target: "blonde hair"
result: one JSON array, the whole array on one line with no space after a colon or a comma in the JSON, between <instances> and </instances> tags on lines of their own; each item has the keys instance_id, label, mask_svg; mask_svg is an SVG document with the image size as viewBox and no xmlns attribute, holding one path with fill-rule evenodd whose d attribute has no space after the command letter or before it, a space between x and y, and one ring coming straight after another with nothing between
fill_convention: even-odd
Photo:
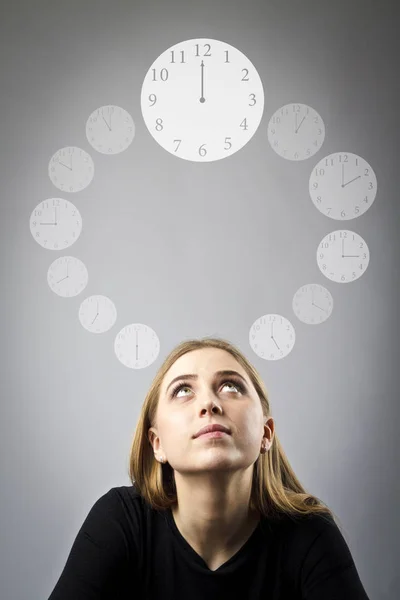
<instances>
[{"instance_id":1,"label":"blonde hair","mask_svg":"<svg viewBox=\"0 0 400 600\"><path fill-rule=\"evenodd\" d=\"M188 352L205 348L216 348L228 351L246 371L256 390L260 399L264 417L272 417L267 390L257 371L237 348L226 340L206 337L202 339L184 341L170 352L156 375L144 401L134 435L129 458L129 476L132 483L144 500L154 509L163 511L177 504L177 496L173 468L168 464L161 464L155 459L152 446L148 437L148 428L156 426L155 422L160 390L164 376L177 359ZM318 514L329 520L333 519L340 528L341 523L333 511L317 497L307 493L296 476L279 441L275 428L272 445L267 453L259 456L254 464L252 487L250 501L250 509L257 509L262 516L277 518L286 515L294 519L305 515Z\"/></svg>"}]
</instances>

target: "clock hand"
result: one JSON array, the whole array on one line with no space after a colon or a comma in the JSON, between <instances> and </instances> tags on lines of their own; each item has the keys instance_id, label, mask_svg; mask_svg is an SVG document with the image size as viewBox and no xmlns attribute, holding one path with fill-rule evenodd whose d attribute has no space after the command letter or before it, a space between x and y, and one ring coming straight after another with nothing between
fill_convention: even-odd
<instances>
[{"instance_id":1,"label":"clock hand","mask_svg":"<svg viewBox=\"0 0 400 600\"><path fill-rule=\"evenodd\" d=\"M59 164L60 164L71 170L72 170L72 167L69 167L69 166L65 164L60 161L59 160Z\"/></svg>"},{"instance_id":2,"label":"clock hand","mask_svg":"<svg viewBox=\"0 0 400 600\"><path fill-rule=\"evenodd\" d=\"M104 119L104 115L102 115L103 117L103 119L105 122L110 131L111 131L111 128L108 124L105 118ZM111 115L110 117L110 123L111 121Z\"/></svg>"},{"instance_id":3,"label":"clock hand","mask_svg":"<svg viewBox=\"0 0 400 600\"><path fill-rule=\"evenodd\" d=\"M279 349L280 349L278 345L275 340L276 339L272 337L272 339L277 347Z\"/></svg>"},{"instance_id":4,"label":"clock hand","mask_svg":"<svg viewBox=\"0 0 400 600\"><path fill-rule=\"evenodd\" d=\"M317 305L313 302L312 301L312 305L326 313L327 311L325 310L321 307Z\"/></svg>"},{"instance_id":5,"label":"clock hand","mask_svg":"<svg viewBox=\"0 0 400 600\"><path fill-rule=\"evenodd\" d=\"M202 59L201 66L201 93L200 102L203 103L205 102L204 91L204 64Z\"/></svg>"},{"instance_id":6,"label":"clock hand","mask_svg":"<svg viewBox=\"0 0 400 600\"><path fill-rule=\"evenodd\" d=\"M68 262L67 265L67 273L66 277L65 277L57 282L58 283L59 283L65 279L69 278L68 269Z\"/></svg>"},{"instance_id":7,"label":"clock hand","mask_svg":"<svg viewBox=\"0 0 400 600\"><path fill-rule=\"evenodd\" d=\"M274 342L278 349L280 349L276 342L276 341L273 335L273 322L271 325L271 338Z\"/></svg>"},{"instance_id":8,"label":"clock hand","mask_svg":"<svg viewBox=\"0 0 400 600\"><path fill-rule=\"evenodd\" d=\"M356 177L345 184L342 183L342 188L349 184L350 183L356 180L362 176L360 175Z\"/></svg>"},{"instance_id":9,"label":"clock hand","mask_svg":"<svg viewBox=\"0 0 400 600\"><path fill-rule=\"evenodd\" d=\"M297 133L299 129L306 117L304 116L301 122L300 123L300 124L295 131L295 133ZM296 115L297 117L297 112Z\"/></svg>"}]
</instances>

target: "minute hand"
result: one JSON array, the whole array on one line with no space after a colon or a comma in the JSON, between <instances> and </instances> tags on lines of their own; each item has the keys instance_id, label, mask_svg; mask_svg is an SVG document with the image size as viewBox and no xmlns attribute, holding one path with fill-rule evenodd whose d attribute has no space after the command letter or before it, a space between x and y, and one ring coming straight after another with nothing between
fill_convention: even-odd
<instances>
[{"instance_id":1,"label":"minute hand","mask_svg":"<svg viewBox=\"0 0 400 600\"><path fill-rule=\"evenodd\" d=\"M201 66L201 93L200 102L203 103L205 102L204 91L204 63L202 59Z\"/></svg>"}]
</instances>

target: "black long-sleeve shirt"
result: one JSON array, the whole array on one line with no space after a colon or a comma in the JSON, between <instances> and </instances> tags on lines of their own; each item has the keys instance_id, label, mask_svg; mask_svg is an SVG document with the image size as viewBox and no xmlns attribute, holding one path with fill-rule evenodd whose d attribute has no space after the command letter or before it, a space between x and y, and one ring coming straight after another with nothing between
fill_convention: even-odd
<instances>
[{"instance_id":1,"label":"black long-sleeve shirt","mask_svg":"<svg viewBox=\"0 0 400 600\"><path fill-rule=\"evenodd\" d=\"M287 517L277 520L262 518L252 535L235 555L213 572L180 533L170 510L154 511L137 492L134 486L113 487L93 504L75 539L63 570L48 600L220 600L225 598L243 600L369 600L361 582L347 543L334 520L313 515L294 520Z\"/></svg>"}]
</instances>

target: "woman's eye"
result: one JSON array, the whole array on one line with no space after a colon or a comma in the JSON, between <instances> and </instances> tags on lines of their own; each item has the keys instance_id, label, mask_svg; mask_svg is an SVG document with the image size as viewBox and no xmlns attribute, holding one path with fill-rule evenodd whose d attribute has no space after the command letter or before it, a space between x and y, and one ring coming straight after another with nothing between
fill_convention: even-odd
<instances>
[{"instance_id":1,"label":"woman's eye","mask_svg":"<svg viewBox=\"0 0 400 600\"><path fill-rule=\"evenodd\" d=\"M190 389L190 386L186 384L179 384L172 393L172 396L177 396L178 392L186 388L186 389ZM242 392L243 388L238 384L231 382L227 382L223 384L223 387L228 386L234 387L238 390Z\"/></svg>"}]
</instances>

